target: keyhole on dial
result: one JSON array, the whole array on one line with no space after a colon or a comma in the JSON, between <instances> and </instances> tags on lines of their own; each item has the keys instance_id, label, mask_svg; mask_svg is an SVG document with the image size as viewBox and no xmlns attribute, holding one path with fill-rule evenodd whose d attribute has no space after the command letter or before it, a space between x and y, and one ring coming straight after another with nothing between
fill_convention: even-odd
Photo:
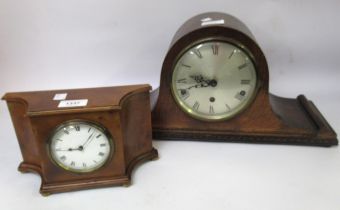
<instances>
[{"instance_id":1,"label":"keyhole on dial","mask_svg":"<svg viewBox=\"0 0 340 210\"><path fill-rule=\"evenodd\" d=\"M243 89L241 92L240 90L240 95L243 96L245 96L246 93Z\"/></svg>"}]
</instances>

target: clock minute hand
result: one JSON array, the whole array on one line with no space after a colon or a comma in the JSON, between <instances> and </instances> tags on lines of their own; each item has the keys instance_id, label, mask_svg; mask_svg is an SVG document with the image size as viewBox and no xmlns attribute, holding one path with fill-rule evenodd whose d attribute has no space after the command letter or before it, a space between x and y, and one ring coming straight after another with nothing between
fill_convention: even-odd
<instances>
[{"instance_id":1,"label":"clock minute hand","mask_svg":"<svg viewBox=\"0 0 340 210\"><path fill-rule=\"evenodd\" d=\"M81 146L84 147L87 143L92 137L94 135L94 131Z\"/></svg>"},{"instance_id":2,"label":"clock minute hand","mask_svg":"<svg viewBox=\"0 0 340 210\"><path fill-rule=\"evenodd\" d=\"M94 133L96 132L93 132L89 137L87 140L82 146L83 149L87 147L86 146L94 139Z\"/></svg>"}]
</instances>

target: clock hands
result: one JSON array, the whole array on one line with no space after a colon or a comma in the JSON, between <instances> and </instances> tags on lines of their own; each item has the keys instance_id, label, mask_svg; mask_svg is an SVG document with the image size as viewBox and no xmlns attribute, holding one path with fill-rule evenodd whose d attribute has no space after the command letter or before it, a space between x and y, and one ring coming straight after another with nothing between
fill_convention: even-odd
<instances>
[{"instance_id":1,"label":"clock hands","mask_svg":"<svg viewBox=\"0 0 340 210\"><path fill-rule=\"evenodd\" d=\"M215 87L217 85L217 81L214 79L209 80L207 79L203 79L205 78L201 75L191 75L190 78L194 79L197 84L198 82L198 84L190 86L184 89L188 89L188 90L192 88L202 88L212 86L210 87Z\"/></svg>"},{"instance_id":2,"label":"clock hands","mask_svg":"<svg viewBox=\"0 0 340 210\"><path fill-rule=\"evenodd\" d=\"M190 78L194 79L197 83L201 83L205 81L202 75L190 75Z\"/></svg>"},{"instance_id":3,"label":"clock hands","mask_svg":"<svg viewBox=\"0 0 340 210\"><path fill-rule=\"evenodd\" d=\"M78 148L74 148L62 149L57 149L54 151L74 151L78 150L81 151L82 149L80 145Z\"/></svg>"},{"instance_id":4,"label":"clock hands","mask_svg":"<svg viewBox=\"0 0 340 210\"><path fill-rule=\"evenodd\" d=\"M95 131L87 138L87 139L83 144L76 148L61 149L57 149L54 151L83 151L86 146L93 140Z\"/></svg>"},{"instance_id":5,"label":"clock hands","mask_svg":"<svg viewBox=\"0 0 340 210\"><path fill-rule=\"evenodd\" d=\"M210 85L206 84L198 84L190 86L186 88L183 89L187 89L190 90L192 88L198 88L207 87Z\"/></svg>"}]
</instances>

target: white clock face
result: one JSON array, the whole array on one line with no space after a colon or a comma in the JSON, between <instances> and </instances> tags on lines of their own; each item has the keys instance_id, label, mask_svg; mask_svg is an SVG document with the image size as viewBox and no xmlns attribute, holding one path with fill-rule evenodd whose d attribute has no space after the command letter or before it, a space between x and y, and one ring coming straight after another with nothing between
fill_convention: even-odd
<instances>
[{"instance_id":1,"label":"white clock face","mask_svg":"<svg viewBox=\"0 0 340 210\"><path fill-rule=\"evenodd\" d=\"M111 142L112 141L103 128L91 123L81 121L77 122L73 122L65 123L57 128L50 140L49 148L51 157L60 167L70 171L83 173L93 171L104 165L110 157L113 150L113 146Z\"/></svg>"},{"instance_id":2,"label":"white clock face","mask_svg":"<svg viewBox=\"0 0 340 210\"><path fill-rule=\"evenodd\" d=\"M185 112L196 118L204 120L218 120L230 118L243 110L248 106L255 93L257 79L254 65L251 59L245 51L236 45L225 42L217 41L209 41L198 44L192 46L181 55L174 67L172 78L172 91L176 101Z\"/></svg>"}]
</instances>

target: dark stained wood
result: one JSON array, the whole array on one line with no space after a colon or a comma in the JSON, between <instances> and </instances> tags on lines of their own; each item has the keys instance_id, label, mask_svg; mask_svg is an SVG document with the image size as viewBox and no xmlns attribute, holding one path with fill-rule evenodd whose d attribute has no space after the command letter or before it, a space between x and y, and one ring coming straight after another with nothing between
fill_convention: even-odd
<instances>
[{"instance_id":1,"label":"dark stained wood","mask_svg":"<svg viewBox=\"0 0 340 210\"><path fill-rule=\"evenodd\" d=\"M287 99L275 96L269 93L268 89L269 85L269 74L268 67L265 56L255 40L249 29L240 21L234 17L221 13L206 13L194 17L185 22L175 34L163 64L160 81L159 97L152 114L152 119L153 135L154 139L194 140L240 142L263 143L292 144L326 146L337 145L338 141L335 133L324 118L311 101L307 100L304 96L300 96L296 99ZM230 119L217 122L208 122L194 119L182 111L177 105L171 93L171 80L173 71L173 67L181 51L191 44L198 41L214 36L216 40L228 40L232 42L240 43L245 46L253 57L259 84L255 99L249 107L241 113ZM200 20L209 17L215 20L223 19L225 24L202 26Z\"/></svg>"},{"instance_id":2,"label":"dark stained wood","mask_svg":"<svg viewBox=\"0 0 340 210\"><path fill-rule=\"evenodd\" d=\"M7 102L18 140L23 158L22 162L19 166L20 172L33 172L37 173L41 176L42 182L40 190L41 194L48 194L83 189L116 185L129 185L133 168L138 164L144 161L158 157L158 153L152 146L151 121L149 91L152 88L148 85L134 85L129 86L97 88L30 92L7 93L3 98ZM47 142L52 131L59 125L65 122L76 119L90 121L99 124L104 127L109 131L113 138L115 149L113 156L104 166L97 170L89 173L79 174L67 171L54 164L49 157L47 147ZM79 108L57 108L59 101L54 101L53 98L56 93L68 93L67 100L78 99L88 99L88 106Z\"/></svg>"}]
</instances>

